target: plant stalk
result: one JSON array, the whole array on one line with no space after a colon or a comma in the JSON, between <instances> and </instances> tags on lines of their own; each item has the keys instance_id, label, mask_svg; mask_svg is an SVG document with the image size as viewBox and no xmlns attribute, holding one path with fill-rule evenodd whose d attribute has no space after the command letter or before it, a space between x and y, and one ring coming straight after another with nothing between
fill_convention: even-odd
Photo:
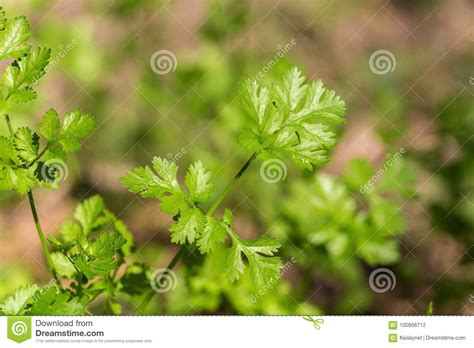
<instances>
[{"instance_id":1,"label":"plant stalk","mask_svg":"<svg viewBox=\"0 0 474 348\"><path fill-rule=\"evenodd\" d=\"M33 195L31 189L27 194L36 229L40 240L41 245L43 249L49 269L55 280L59 283L59 279L56 272L47 243L46 239L42 230L36 208ZM10 135L10 137L14 135L13 129L8 115L6 113L5 118Z\"/></svg>"},{"instance_id":2,"label":"plant stalk","mask_svg":"<svg viewBox=\"0 0 474 348\"><path fill-rule=\"evenodd\" d=\"M226 197L231 190L237 183L240 178L245 172L256 158L257 157L257 153L253 153L252 155L236 174L232 180L221 194L216 200L209 210L208 209L207 215L212 215Z\"/></svg>"},{"instance_id":3,"label":"plant stalk","mask_svg":"<svg viewBox=\"0 0 474 348\"><path fill-rule=\"evenodd\" d=\"M55 270L53 261L48 247L47 242L41 227L34 200L33 195L31 189L28 193L28 197L36 229L47 261L48 267L54 278L59 281Z\"/></svg>"}]
</instances>

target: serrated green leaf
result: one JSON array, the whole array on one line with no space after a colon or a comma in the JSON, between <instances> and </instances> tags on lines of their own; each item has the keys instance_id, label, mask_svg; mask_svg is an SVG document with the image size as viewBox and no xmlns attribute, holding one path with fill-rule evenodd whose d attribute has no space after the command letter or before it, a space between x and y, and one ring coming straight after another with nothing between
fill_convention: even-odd
<instances>
[{"instance_id":1,"label":"serrated green leaf","mask_svg":"<svg viewBox=\"0 0 474 348\"><path fill-rule=\"evenodd\" d=\"M247 259L248 257L250 271L252 282L257 289L263 288L267 285L272 285L281 278L280 270L282 266L281 258L277 257L266 257L261 255L257 253L246 253Z\"/></svg>"},{"instance_id":2,"label":"serrated green leaf","mask_svg":"<svg viewBox=\"0 0 474 348\"><path fill-rule=\"evenodd\" d=\"M55 252L50 254L53 261L54 267L58 274L58 275L63 276L67 278L73 278L77 271L73 264L70 261L63 253L59 252Z\"/></svg>"},{"instance_id":3,"label":"serrated green leaf","mask_svg":"<svg viewBox=\"0 0 474 348\"><path fill-rule=\"evenodd\" d=\"M59 117L57 113L54 109L49 109L45 114L39 126L39 133L49 142L53 142L56 138L59 132L60 126L60 121Z\"/></svg>"},{"instance_id":4,"label":"serrated green leaf","mask_svg":"<svg viewBox=\"0 0 474 348\"><path fill-rule=\"evenodd\" d=\"M45 69L49 61L50 55L50 49L42 48L37 48L27 55L16 60L6 68L3 74L2 79L5 86L7 88L8 96L12 97L23 84L31 84L37 82L45 73Z\"/></svg>"},{"instance_id":5,"label":"serrated green leaf","mask_svg":"<svg viewBox=\"0 0 474 348\"><path fill-rule=\"evenodd\" d=\"M7 100L0 99L0 114L8 114L13 108L17 104L26 103L33 100L37 97L36 93L31 87L27 86L28 87L21 88L16 90L11 94Z\"/></svg>"},{"instance_id":6,"label":"serrated green leaf","mask_svg":"<svg viewBox=\"0 0 474 348\"><path fill-rule=\"evenodd\" d=\"M120 182L131 192L140 194L143 198L152 198L150 197L159 198L163 193L163 187L159 184L158 179L149 166L143 167L138 167L129 172L125 175L120 178Z\"/></svg>"},{"instance_id":7,"label":"serrated green leaf","mask_svg":"<svg viewBox=\"0 0 474 348\"><path fill-rule=\"evenodd\" d=\"M206 171L202 163L199 161L190 166L186 174L185 179L185 184L188 189L191 196L192 201L196 203L206 202L208 200L214 189L214 184L210 183L211 173Z\"/></svg>"},{"instance_id":8,"label":"serrated green leaf","mask_svg":"<svg viewBox=\"0 0 474 348\"><path fill-rule=\"evenodd\" d=\"M233 226L234 220L232 211L229 209L225 209L224 216L223 215L222 221L229 227Z\"/></svg>"},{"instance_id":9,"label":"serrated green leaf","mask_svg":"<svg viewBox=\"0 0 474 348\"><path fill-rule=\"evenodd\" d=\"M17 315L21 315L25 314L25 310L26 306L32 302L34 296L38 290L38 287L35 283L34 285L22 287L18 288L13 295L8 296L0 306L0 312L4 315L12 316Z\"/></svg>"},{"instance_id":10,"label":"serrated green leaf","mask_svg":"<svg viewBox=\"0 0 474 348\"><path fill-rule=\"evenodd\" d=\"M178 211L187 207L186 202L186 197L179 184L177 177L177 172L178 168L175 163L155 156L152 161L154 171L148 166L136 168L129 172L120 179L121 183L132 192L137 193L146 198L157 198L161 200L161 207L163 211L175 215Z\"/></svg>"},{"instance_id":11,"label":"serrated green leaf","mask_svg":"<svg viewBox=\"0 0 474 348\"><path fill-rule=\"evenodd\" d=\"M67 242L71 242L76 241L79 237L81 233L81 228L80 224L74 221L65 221L61 226L60 233L63 240Z\"/></svg>"},{"instance_id":12,"label":"serrated green leaf","mask_svg":"<svg viewBox=\"0 0 474 348\"><path fill-rule=\"evenodd\" d=\"M25 83L31 84L36 82L44 75L45 71L44 71L49 62L50 57L51 49L47 48L38 47L25 57L18 60L18 66L20 70L20 74L17 78L16 85L19 86Z\"/></svg>"},{"instance_id":13,"label":"serrated green leaf","mask_svg":"<svg viewBox=\"0 0 474 348\"><path fill-rule=\"evenodd\" d=\"M14 104L26 103L35 99L36 99L37 95L36 92L30 87L29 86L15 90L12 94L9 99L10 102Z\"/></svg>"},{"instance_id":14,"label":"serrated green leaf","mask_svg":"<svg viewBox=\"0 0 474 348\"><path fill-rule=\"evenodd\" d=\"M84 278L91 280L99 276L104 278L119 267L119 261L122 262L124 256L129 255L133 246L133 239L131 234L123 223L112 213L106 209L101 196L95 195L85 200L75 208L74 216L77 221L68 221L62 224L59 239L50 238L50 242L62 253L54 257L54 261L61 262L57 267L63 269L60 273L67 277ZM80 277L75 275L79 269ZM95 287L99 287L100 283L95 283Z\"/></svg>"},{"instance_id":15,"label":"serrated green leaf","mask_svg":"<svg viewBox=\"0 0 474 348\"><path fill-rule=\"evenodd\" d=\"M87 235L94 229L100 216L104 212L105 206L103 200L100 196L96 195L85 200L80 204L76 208L74 212L74 216L81 225L84 234Z\"/></svg>"},{"instance_id":16,"label":"serrated green leaf","mask_svg":"<svg viewBox=\"0 0 474 348\"><path fill-rule=\"evenodd\" d=\"M152 160L153 168L158 175L158 182L164 191L173 192L180 190L180 186L177 177L177 173L178 167L174 162L163 159L159 157L154 157Z\"/></svg>"},{"instance_id":17,"label":"serrated green leaf","mask_svg":"<svg viewBox=\"0 0 474 348\"><path fill-rule=\"evenodd\" d=\"M310 84L304 84L306 78L302 74L296 67L284 74L282 83L271 86L271 88L260 86L256 80L247 80L242 83L240 92L243 108L251 123L251 127L239 136L239 142L245 147L257 153L268 152L267 157L278 157L287 156L299 167L305 169L310 169L315 165L320 165L328 161L327 152L335 146L335 133L331 126L343 123L343 115L345 111L344 102L332 91L326 89L320 81Z\"/></svg>"},{"instance_id":18,"label":"serrated green leaf","mask_svg":"<svg viewBox=\"0 0 474 348\"><path fill-rule=\"evenodd\" d=\"M81 304L78 297L72 297L70 293L61 291L54 287L50 287L40 291L37 299L32 306L28 314L31 315L83 315L86 309L85 306Z\"/></svg>"},{"instance_id":19,"label":"serrated green leaf","mask_svg":"<svg viewBox=\"0 0 474 348\"><path fill-rule=\"evenodd\" d=\"M0 59L11 58L18 58L27 53L31 46L27 42L30 36L29 25L26 17L22 16L11 19L6 22L5 27L0 33Z\"/></svg>"},{"instance_id":20,"label":"serrated green leaf","mask_svg":"<svg viewBox=\"0 0 474 348\"><path fill-rule=\"evenodd\" d=\"M0 190L7 190L14 189L21 195L25 195L33 188L37 185L37 180L35 176L34 171L31 169L19 168L5 167L1 169L2 172L0 176Z\"/></svg>"},{"instance_id":21,"label":"serrated green leaf","mask_svg":"<svg viewBox=\"0 0 474 348\"><path fill-rule=\"evenodd\" d=\"M3 163L7 164L12 160L15 158L15 150L12 142L9 138L2 136L0 136L0 163Z\"/></svg>"},{"instance_id":22,"label":"serrated green leaf","mask_svg":"<svg viewBox=\"0 0 474 348\"><path fill-rule=\"evenodd\" d=\"M243 261L242 256L243 249L239 242L234 242L232 246L228 252L226 259L226 275L229 281L233 282L239 279L241 274L245 271L245 265Z\"/></svg>"},{"instance_id":23,"label":"serrated green leaf","mask_svg":"<svg viewBox=\"0 0 474 348\"><path fill-rule=\"evenodd\" d=\"M206 216L205 219L204 230L203 228L202 234L199 238L196 243L201 253L205 254L210 252L216 249L217 245L223 243L225 240L227 235L226 228L224 223L210 216Z\"/></svg>"},{"instance_id":24,"label":"serrated green leaf","mask_svg":"<svg viewBox=\"0 0 474 348\"><path fill-rule=\"evenodd\" d=\"M179 220L174 224L170 227L171 237L171 242L179 244L185 244L187 240L189 243L193 243L202 233L204 226L205 220L205 216L199 209L195 208L191 208L182 211Z\"/></svg>"},{"instance_id":25,"label":"serrated green leaf","mask_svg":"<svg viewBox=\"0 0 474 348\"><path fill-rule=\"evenodd\" d=\"M18 128L14 135L14 145L17 151L17 155L21 161L25 164L32 162L38 156L39 142L39 138L37 134L33 132L27 127Z\"/></svg>"},{"instance_id":26,"label":"serrated green leaf","mask_svg":"<svg viewBox=\"0 0 474 348\"><path fill-rule=\"evenodd\" d=\"M279 257L273 256L281 245L276 240L267 236L261 237L255 241L243 240L232 233L232 246L227 255L226 268L227 266L227 278L232 282L238 279L245 269L245 264L242 257L244 254L249 263L250 273L253 285L258 289L263 288L266 284L274 282L281 278L280 271L282 263Z\"/></svg>"},{"instance_id":27,"label":"serrated green leaf","mask_svg":"<svg viewBox=\"0 0 474 348\"><path fill-rule=\"evenodd\" d=\"M281 245L276 239L271 237L267 235L264 235L253 241L240 240L240 242L246 246L250 251L254 253L258 253L269 256L273 256L277 252Z\"/></svg>"},{"instance_id":28,"label":"serrated green leaf","mask_svg":"<svg viewBox=\"0 0 474 348\"><path fill-rule=\"evenodd\" d=\"M240 86L241 90L241 102L244 110L250 118L254 123L256 125L263 125L269 116L270 112L270 105L271 99L270 92L268 87L260 87L257 81L252 79L247 79L242 82Z\"/></svg>"},{"instance_id":29,"label":"serrated green leaf","mask_svg":"<svg viewBox=\"0 0 474 348\"><path fill-rule=\"evenodd\" d=\"M81 145L81 140L90 134L94 129L96 125L96 120L92 117L90 115L84 114L78 111L76 111L66 114L63 121L63 125L60 132L58 136L58 141L63 147L64 151L69 152L76 151L80 149Z\"/></svg>"}]
</instances>

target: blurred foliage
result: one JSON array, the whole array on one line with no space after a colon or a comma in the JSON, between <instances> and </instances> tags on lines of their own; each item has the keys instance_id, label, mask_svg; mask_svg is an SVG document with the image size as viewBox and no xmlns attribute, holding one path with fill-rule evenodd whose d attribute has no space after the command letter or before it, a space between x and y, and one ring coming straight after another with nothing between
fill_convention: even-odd
<instances>
[{"instance_id":1,"label":"blurred foliage","mask_svg":"<svg viewBox=\"0 0 474 348\"><path fill-rule=\"evenodd\" d=\"M247 275L239 283L229 284L218 277L223 266L216 257L185 260L179 267L179 281L176 290L156 297L150 306L149 313L197 314L202 313L290 314L299 313L413 313L413 308L403 306L423 296L419 313L425 313L431 299L435 314L458 314L472 291L472 258L466 252L473 244L472 178L474 173L472 83L468 81L473 59L467 36L466 14L472 8L468 1L354 1L342 2L320 1L282 2L236 1L205 1L198 5L160 0L80 1L47 2L34 0L1 4L12 14L27 15L32 21L35 41L53 49L51 55L56 62L38 88L38 94L48 96L18 110L13 121L34 124L51 105L61 112L76 106L98 118L98 127L69 169L68 185L59 193L75 202L85 195L102 194L111 210L127 223L138 244L139 258L157 268L165 266L176 250L168 242L169 217L157 215L157 207L134 197L119 186L118 178L133 167L148 163L153 155L176 160L183 168L200 159L213 174L219 192L249 155L237 147L236 139L246 117L236 99L240 78L261 76L263 82L275 81L292 63L302 67L314 79L321 78L347 101L348 123L338 134L340 144L327 168L302 175L288 165L287 179L277 185L261 182L258 166L252 167L226 202L236 217L236 229L252 239L258 230L280 239L283 263L297 260L283 275L283 280L261 295L254 293ZM0 298L13 290L11 284L24 285L44 279L44 275L26 272L20 265L12 266L25 250L18 250L3 261L0 276ZM372 268L390 264L397 273L397 289L392 293L374 294L367 283ZM16 227L4 222L20 202L15 195L1 193L2 221L1 246L14 242ZM389 49L398 60L394 71L383 76L372 73L368 65L369 56L378 49ZM150 67L150 56L159 49L170 49L177 57L177 69L166 75L155 75ZM367 193L359 190L385 164L387 153L396 153L402 146L406 151ZM460 277L445 275L442 261L433 261L433 249L450 267ZM124 313L132 312L139 302L123 298ZM378 231L372 245L362 247L362 236ZM279 57L278 50L294 38L297 44ZM414 167L419 174L414 186ZM144 285L141 271L135 274ZM7 130L1 122L1 134ZM365 157L349 163L351 158Z\"/></svg>"}]
</instances>

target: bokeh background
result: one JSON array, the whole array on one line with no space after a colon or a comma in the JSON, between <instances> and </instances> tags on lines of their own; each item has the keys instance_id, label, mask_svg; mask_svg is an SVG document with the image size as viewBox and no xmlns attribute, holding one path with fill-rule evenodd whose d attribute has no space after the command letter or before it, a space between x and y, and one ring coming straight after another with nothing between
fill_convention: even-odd
<instances>
[{"instance_id":1,"label":"bokeh background","mask_svg":"<svg viewBox=\"0 0 474 348\"><path fill-rule=\"evenodd\" d=\"M340 131L340 140L328 165L303 174L288 164L287 177L277 185L262 182L257 162L225 202L236 214L236 231L249 239L268 232L281 240L283 261L291 263L283 275L283 281L261 294L253 294L246 279L231 286L218 281L217 269L211 258L197 271L185 266L178 267L178 289L155 299L149 312L160 314L234 313L239 314L424 314L432 300L435 314L474 314L474 211L472 194L474 171L473 38L473 3L468 0L335 0L290 1L122 0L108 1L77 0L47 1L8 0L1 3L8 15L26 15L32 24L34 44L53 48L49 73L38 85L39 99L11 116L14 126L27 123L36 127L45 111L52 106L62 114L76 107L98 118L98 127L68 163L68 176L58 191L36 190L36 199L44 230L54 235L64 219L71 218L75 203L98 192L103 196L109 208L127 223L137 242L136 257L156 267L164 267L177 250L169 238L170 217L160 212L157 201L142 199L122 188L118 178L133 167L146 164L156 155L176 160L182 169L199 158L215 173L219 192L249 155L238 147L236 138L245 121L238 103L238 80L260 74L263 81L274 81L288 66L297 65L312 79L320 78L347 102L347 123ZM50 281L26 199L3 191L0 196L0 299L18 286L34 282L45 283ZM380 194L381 201L364 207L355 183L366 162L349 162L355 158L364 158L376 169L383 168L388 157L403 151L387 185L399 193ZM385 236L363 253L364 243L353 239L359 234L352 212L338 216L345 202L358 211L376 214L386 198L391 220ZM393 289L379 293L370 287L370 274L383 266L395 274ZM157 74L153 53L168 49L177 60L167 74ZM369 64L379 50L389 51L388 67ZM6 132L4 123L0 123L0 132Z\"/></svg>"}]
</instances>

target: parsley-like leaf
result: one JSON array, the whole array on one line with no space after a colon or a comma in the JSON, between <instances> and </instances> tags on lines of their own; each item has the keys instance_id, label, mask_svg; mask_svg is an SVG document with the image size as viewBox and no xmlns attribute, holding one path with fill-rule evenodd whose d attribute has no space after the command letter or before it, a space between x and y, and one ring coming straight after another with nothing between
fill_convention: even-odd
<instances>
[{"instance_id":1,"label":"parsley-like leaf","mask_svg":"<svg viewBox=\"0 0 474 348\"><path fill-rule=\"evenodd\" d=\"M101 197L96 195L85 200L75 209L74 216L78 222L73 221L65 222L61 228L61 239L50 238L50 241L60 253L64 254L64 257L60 256L55 256L55 260L60 264L62 270L61 275L70 276L75 273L73 267L79 269L89 280L97 276L105 276L118 267L118 255L129 255L133 246L133 240L130 233L123 223L107 210ZM67 259L73 263L70 265Z\"/></svg>"},{"instance_id":2,"label":"parsley-like leaf","mask_svg":"<svg viewBox=\"0 0 474 348\"><path fill-rule=\"evenodd\" d=\"M209 181L211 177L210 172L206 172L202 163L199 161L190 166L186 174L185 179L185 184L188 189L191 196L192 201L196 203L205 202L208 200L214 189L214 184Z\"/></svg>"},{"instance_id":3,"label":"parsley-like leaf","mask_svg":"<svg viewBox=\"0 0 474 348\"><path fill-rule=\"evenodd\" d=\"M177 223L173 224L170 228L171 236L171 242L179 244L185 244L187 239L188 243L193 243L201 234L203 230L205 221L205 216L199 209L195 208L191 208L182 211L179 219Z\"/></svg>"},{"instance_id":4,"label":"parsley-like leaf","mask_svg":"<svg viewBox=\"0 0 474 348\"><path fill-rule=\"evenodd\" d=\"M15 132L14 139L14 145L17 151L17 155L24 164L31 162L38 156L39 142L39 138L37 134L33 132L27 127L21 127Z\"/></svg>"},{"instance_id":5,"label":"parsley-like leaf","mask_svg":"<svg viewBox=\"0 0 474 348\"><path fill-rule=\"evenodd\" d=\"M27 42L30 36L29 24L25 16L10 19L6 23L3 30L0 31L0 59L11 58L17 58L27 53L31 46Z\"/></svg>"},{"instance_id":6,"label":"parsley-like leaf","mask_svg":"<svg viewBox=\"0 0 474 348\"><path fill-rule=\"evenodd\" d=\"M18 288L13 295L8 296L0 306L0 313L11 316L16 315L21 315L25 313L25 309L27 305L31 303L34 296L38 290L38 285L34 284L30 286L22 287Z\"/></svg>"},{"instance_id":7,"label":"parsley-like leaf","mask_svg":"<svg viewBox=\"0 0 474 348\"><path fill-rule=\"evenodd\" d=\"M240 274L244 272L245 266L242 256L245 255L249 263L250 272L253 284L258 288L262 288L267 282L275 281L281 277L279 273L282 263L279 257L273 256L281 245L274 239L266 237L262 237L254 241L250 241L241 239L234 234L231 234L232 240L232 247L228 253L227 258L227 277L232 282L240 278Z\"/></svg>"},{"instance_id":8,"label":"parsley-like leaf","mask_svg":"<svg viewBox=\"0 0 474 348\"><path fill-rule=\"evenodd\" d=\"M40 292L27 315L79 315L83 314L85 310L85 306L79 301L79 297L72 297L69 292L60 291L54 287L50 287Z\"/></svg>"},{"instance_id":9,"label":"parsley-like leaf","mask_svg":"<svg viewBox=\"0 0 474 348\"><path fill-rule=\"evenodd\" d=\"M58 141L63 147L64 151L69 152L77 151L81 146L80 140L84 138L90 134L94 129L96 125L96 120L92 117L90 115L84 114L79 111L76 111L69 113L64 117L63 124L62 128L58 136Z\"/></svg>"},{"instance_id":10,"label":"parsley-like leaf","mask_svg":"<svg viewBox=\"0 0 474 348\"><path fill-rule=\"evenodd\" d=\"M200 252L204 254L212 251L216 249L217 245L222 243L225 241L227 234L225 223L214 218L215 217L207 216L206 217L204 228L200 237L195 244L199 247Z\"/></svg>"},{"instance_id":11,"label":"parsley-like leaf","mask_svg":"<svg viewBox=\"0 0 474 348\"><path fill-rule=\"evenodd\" d=\"M59 117L57 113L54 109L49 109L43 117L42 121L39 126L39 133L49 142L53 142L56 138L58 134L60 127L60 121Z\"/></svg>"},{"instance_id":12,"label":"parsley-like leaf","mask_svg":"<svg viewBox=\"0 0 474 348\"><path fill-rule=\"evenodd\" d=\"M176 215L180 209L186 209L185 195L177 179L177 172L178 168L175 163L155 156L152 161L154 171L148 166L136 168L121 178L121 183L132 192L137 193L146 198L157 198L161 200L162 211Z\"/></svg>"},{"instance_id":13,"label":"parsley-like leaf","mask_svg":"<svg viewBox=\"0 0 474 348\"><path fill-rule=\"evenodd\" d=\"M328 161L327 152L335 146L335 133L331 126L343 123L343 115L345 111L345 104L334 92L325 88L320 80L309 85L304 83L306 79L297 68L293 68L283 76L283 82L270 87L262 86L255 80L245 80L241 85L241 98L243 109L248 117L251 127L242 133L239 138L239 142L244 146L255 152L262 153L266 156L278 157L286 156L301 168L311 169L315 165L319 165Z\"/></svg>"}]
</instances>

